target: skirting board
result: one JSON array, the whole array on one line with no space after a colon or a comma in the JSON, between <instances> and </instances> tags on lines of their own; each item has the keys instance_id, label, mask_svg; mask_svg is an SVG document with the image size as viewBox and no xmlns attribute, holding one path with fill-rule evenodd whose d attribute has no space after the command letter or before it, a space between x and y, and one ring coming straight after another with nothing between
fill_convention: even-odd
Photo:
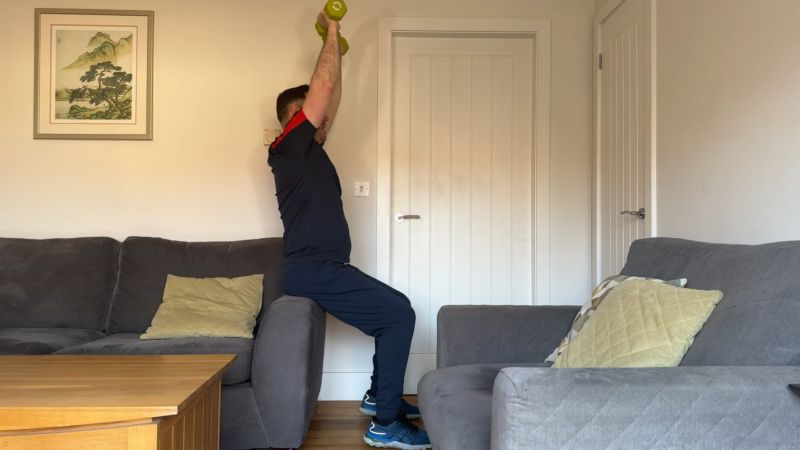
<instances>
[{"instance_id":1,"label":"skirting board","mask_svg":"<svg viewBox=\"0 0 800 450\"><path fill-rule=\"evenodd\" d=\"M354 401L361 400L365 392L370 386L372 373L360 372L324 372L322 379L322 385L319 397L319 401ZM416 395L418 382L426 372L436 369L436 354L411 354L404 382L404 394L411 395Z\"/></svg>"}]
</instances>

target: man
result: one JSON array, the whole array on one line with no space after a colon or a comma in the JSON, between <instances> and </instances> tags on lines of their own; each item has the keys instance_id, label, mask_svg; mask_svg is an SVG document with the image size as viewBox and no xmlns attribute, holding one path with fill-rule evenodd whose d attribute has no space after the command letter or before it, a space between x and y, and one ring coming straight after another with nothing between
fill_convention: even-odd
<instances>
[{"instance_id":1,"label":"man","mask_svg":"<svg viewBox=\"0 0 800 450\"><path fill-rule=\"evenodd\" d=\"M309 86L302 86L285 91L277 99L277 113L284 132L270 148L269 162L275 177L277 198L285 231L284 235L286 260L283 275L283 286L286 294L310 298L329 314L375 338L374 369L371 388L366 393L359 410L373 417L364 438L365 442L375 447L405 449L429 449L431 445L426 432L413 425L408 418L419 418L419 409L402 400L403 382L415 324L415 314L408 299L401 293L363 273L349 264L351 241L341 199L342 192L337 172L322 146L334 122L342 93L341 66L341 50L339 42L339 24L320 12L317 21L329 31Z\"/></svg>"}]
</instances>

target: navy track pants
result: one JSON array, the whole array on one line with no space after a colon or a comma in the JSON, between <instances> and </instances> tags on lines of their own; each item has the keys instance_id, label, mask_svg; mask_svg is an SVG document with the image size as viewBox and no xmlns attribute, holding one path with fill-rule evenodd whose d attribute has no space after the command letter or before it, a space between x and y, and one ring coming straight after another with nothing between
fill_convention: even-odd
<instances>
[{"instance_id":1,"label":"navy track pants","mask_svg":"<svg viewBox=\"0 0 800 450\"><path fill-rule=\"evenodd\" d=\"M400 405L406 368L415 325L416 317L409 300L405 295L348 264L328 261L314 262L286 263L283 273L283 288L288 295L310 298L316 302L325 312L375 338L375 353L373 357L373 373L371 390L376 394L377 408L377 417L383 419L394 419L397 415Z\"/></svg>"}]
</instances>

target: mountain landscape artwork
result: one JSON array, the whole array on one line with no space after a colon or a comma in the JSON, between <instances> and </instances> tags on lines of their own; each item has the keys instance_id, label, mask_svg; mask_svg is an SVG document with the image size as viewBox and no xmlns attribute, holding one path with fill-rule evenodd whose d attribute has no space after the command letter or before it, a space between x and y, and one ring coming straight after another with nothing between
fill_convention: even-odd
<instances>
[{"instance_id":1,"label":"mountain landscape artwork","mask_svg":"<svg viewBox=\"0 0 800 450\"><path fill-rule=\"evenodd\" d=\"M153 140L153 98L154 12L141 10L77 9L60 8L34 8L34 69L35 88L33 92L34 114L33 139L108 140Z\"/></svg>"},{"instance_id":2,"label":"mountain landscape artwork","mask_svg":"<svg viewBox=\"0 0 800 450\"><path fill-rule=\"evenodd\" d=\"M112 121L116 123L131 122L134 115L135 59L136 31L132 29L114 29L96 30L82 29L55 29L53 56L52 90L54 109L52 118L56 121Z\"/></svg>"}]
</instances>

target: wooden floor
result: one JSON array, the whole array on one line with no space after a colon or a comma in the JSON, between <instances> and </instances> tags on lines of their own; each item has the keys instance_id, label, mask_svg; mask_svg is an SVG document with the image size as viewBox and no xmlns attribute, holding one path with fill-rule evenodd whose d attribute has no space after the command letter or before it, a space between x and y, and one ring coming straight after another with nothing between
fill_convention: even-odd
<instances>
[{"instance_id":1,"label":"wooden floor","mask_svg":"<svg viewBox=\"0 0 800 450\"><path fill-rule=\"evenodd\" d=\"M360 402L356 401L330 401L326 402L319 402L313 416L308 435L301 449L306 450L346 450L373 449L363 442L362 438L366 431L370 420L368 416L363 415L358 409ZM417 405L417 396L403 396L410 403ZM415 424L422 427L422 420L414 420Z\"/></svg>"}]
</instances>

